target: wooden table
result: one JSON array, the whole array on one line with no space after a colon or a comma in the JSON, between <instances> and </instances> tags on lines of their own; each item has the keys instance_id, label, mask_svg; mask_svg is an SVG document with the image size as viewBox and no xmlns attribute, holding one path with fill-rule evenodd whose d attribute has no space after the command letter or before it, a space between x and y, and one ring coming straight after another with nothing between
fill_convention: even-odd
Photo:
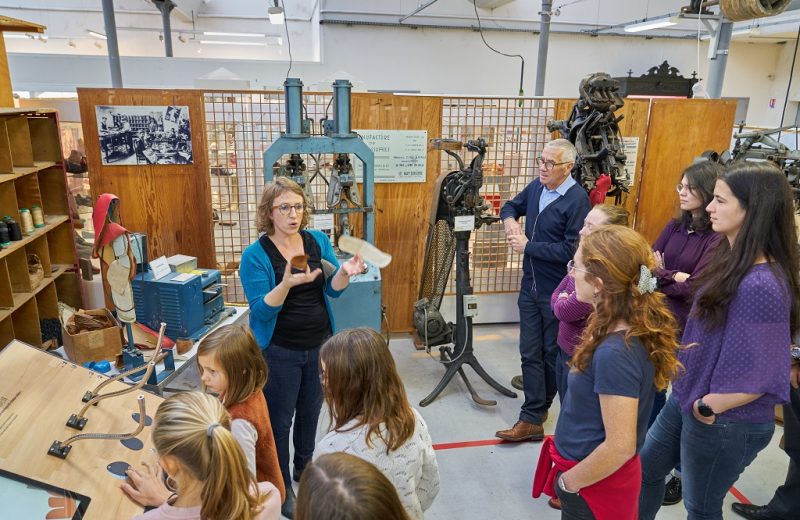
<instances>
[{"instance_id":1,"label":"wooden table","mask_svg":"<svg viewBox=\"0 0 800 520\"><path fill-rule=\"evenodd\" d=\"M131 415L138 412L137 395L144 395L147 416L152 417L163 399L148 392L137 391L103 401L86 413L88 422L82 432L64 426L71 413L78 413L84 404L81 400L86 391L94 389L106 377L16 340L0 351L0 468L39 481L89 496L91 500L85 519L127 519L142 512L142 508L127 498L118 486L123 482L106 469L111 462L124 461L137 468L142 462L155 460L151 438L152 426L147 426L137 436L144 446L137 451L126 448L117 440L77 440L65 460L46 454L54 440L62 441L77 433L120 433L134 431L137 426ZM125 383L116 382L105 387L101 393L130 388Z\"/></svg>"}]
</instances>

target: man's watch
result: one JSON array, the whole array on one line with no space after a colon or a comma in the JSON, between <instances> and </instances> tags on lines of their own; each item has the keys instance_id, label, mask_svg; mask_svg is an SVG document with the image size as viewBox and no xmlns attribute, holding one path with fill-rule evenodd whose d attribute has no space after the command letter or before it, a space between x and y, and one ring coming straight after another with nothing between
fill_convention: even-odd
<instances>
[{"instance_id":1,"label":"man's watch","mask_svg":"<svg viewBox=\"0 0 800 520\"><path fill-rule=\"evenodd\" d=\"M711 417L715 415L714 410L710 406L703 402L701 397L697 402L699 414L704 417Z\"/></svg>"}]
</instances>

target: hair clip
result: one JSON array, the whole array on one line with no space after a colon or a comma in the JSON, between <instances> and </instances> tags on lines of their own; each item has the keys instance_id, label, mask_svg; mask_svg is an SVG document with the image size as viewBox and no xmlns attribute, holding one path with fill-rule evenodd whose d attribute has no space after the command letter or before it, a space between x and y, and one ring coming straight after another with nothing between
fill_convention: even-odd
<instances>
[{"instance_id":1,"label":"hair clip","mask_svg":"<svg viewBox=\"0 0 800 520\"><path fill-rule=\"evenodd\" d=\"M641 294L652 293L656 290L657 286L657 279L653 276L651 272L645 265L640 265L640 279L637 286L638 289Z\"/></svg>"}]
</instances>

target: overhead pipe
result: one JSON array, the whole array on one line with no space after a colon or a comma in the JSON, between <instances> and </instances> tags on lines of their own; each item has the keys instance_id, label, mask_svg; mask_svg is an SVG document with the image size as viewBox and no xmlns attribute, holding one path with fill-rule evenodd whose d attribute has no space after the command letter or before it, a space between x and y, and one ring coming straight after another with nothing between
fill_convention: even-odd
<instances>
[{"instance_id":1,"label":"overhead pipe","mask_svg":"<svg viewBox=\"0 0 800 520\"><path fill-rule=\"evenodd\" d=\"M170 16L171 11L177 6L170 0L152 0L156 7L162 12L163 36L166 57L173 57L172 38Z\"/></svg>"},{"instance_id":2,"label":"overhead pipe","mask_svg":"<svg viewBox=\"0 0 800 520\"><path fill-rule=\"evenodd\" d=\"M542 0L541 20L538 49L537 67L534 96L543 96L547 62L547 57L549 45L549 39L552 4L552 0Z\"/></svg>"},{"instance_id":3,"label":"overhead pipe","mask_svg":"<svg viewBox=\"0 0 800 520\"><path fill-rule=\"evenodd\" d=\"M107 48L112 85L113 88L122 88L123 86L121 70L121 66L117 36L117 32L114 11L113 0L102 0L103 13Z\"/></svg>"},{"instance_id":4,"label":"overhead pipe","mask_svg":"<svg viewBox=\"0 0 800 520\"><path fill-rule=\"evenodd\" d=\"M711 44L715 46L715 50L710 60L709 73L706 92L711 99L719 99L721 96L732 34L733 26L732 22L723 17L717 29L717 33Z\"/></svg>"}]
</instances>

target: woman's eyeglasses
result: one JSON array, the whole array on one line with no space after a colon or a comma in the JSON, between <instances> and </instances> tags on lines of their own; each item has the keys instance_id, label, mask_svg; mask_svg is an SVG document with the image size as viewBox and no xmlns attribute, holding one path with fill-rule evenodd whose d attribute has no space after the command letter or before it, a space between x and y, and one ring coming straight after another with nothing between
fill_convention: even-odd
<instances>
[{"instance_id":1,"label":"woman's eyeglasses","mask_svg":"<svg viewBox=\"0 0 800 520\"><path fill-rule=\"evenodd\" d=\"M580 271L588 274L592 274L590 272L584 269L576 267L575 264L574 260L570 260L567 264L567 270L568 274L572 275L575 271Z\"/></svg>"},{"instance_id":2,"label":"woman's eyeglasses","mask_svg":"<svg viewBox=\"0 0 800 520\"><path fill-rule=\"evenodd\" d=\"M683 192L684 188L690 192L690 193L694 193L696 187L695 185L678 183L676 186L676 192L678 193Z\"/></svg>"},{"instance_id":3,"label":"woman's eyeglasses","mask_svg":"<svg viewBox=\"0 0 800 520\"><path fill-rule=\"evenodd\" d=\"M293 205L286 203L280 205L271 207L274 209L278 209L281 214L287 217L290 213L293 208L295 212L297 214L304 212L306 207L305 204L299 203Z\"/></svg>"}]
</instances>

